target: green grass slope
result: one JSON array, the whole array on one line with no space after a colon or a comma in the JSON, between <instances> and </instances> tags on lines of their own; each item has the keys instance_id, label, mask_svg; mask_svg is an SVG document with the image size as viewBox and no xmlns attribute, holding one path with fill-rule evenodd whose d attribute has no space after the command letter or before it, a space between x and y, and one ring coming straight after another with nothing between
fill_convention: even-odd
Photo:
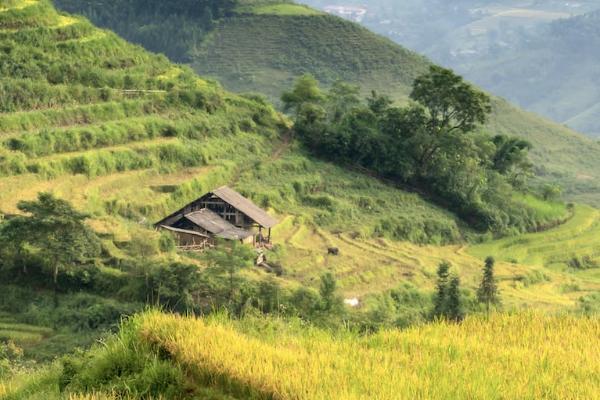
<instances>
[{"instance_id":1,"label":"green grass slope","mask_svg":"<svg viewBox=\"0 0 600 400\"><path fill-rule=\"evenodd\" d=\"M350 334L333 335L291 323L248 318L239 322L232 322L222 318L200 320L151 312L134 318L123 327L120 334L82 357L72 357L60 365L32 376L20 376L0 386L0 395L9 400L37 398L43 393L44 399L85 399L92 394L98 398L131 398L274 399L420 399L502 399L506 398L537 399L593 398L600 388L598 359L600 326L599 319L562 316L554 317L524 314L469 318L461 324L436 323L400 331L392 330L362 337Z\"/></svg>"},{"instance_id":2,"label":"green grass slope","mask_svg":"<svg viewBox=\"0 0 600 400\"><path fill-rule=\"evenodd\" d=\"M84 19L58 13L48 1L22 1L7 4L0 14L0 155L0 210L7 215L16 213L18 201L35 199L39 192L50 191L74 204L76 208L91 214L90 224L101 236L114 259L126 258L125 244L137 235L157 236L147 230L156 221L213 188L226 184L236 187L282 218L294 213L307 226L320 226L328 231L345 230L357 231L367 238L376 235L419 243L455 243L471 233L454 216L419 197L360 174L313 160L288 138L279 136L288 123L260 98L236 96L223 90L215 83L201 79L191 71L124 41L111 32L97 29ZM268 181L276 166L287 186L276 186L282 181ZM371 198L374 190L380 194L378 199ZM283 155L291 162L280 164ZM382 227L383 220L392 221Z\"/></svg>"},{"instance_id":3,"label":"green grass slope","mask_svg":"<svg viewBox=\"0 0 600 400\"><path fill-rule=\"evenodd\" d=\"M0 190L2 199L0 207L4 212L13 212L17 201L34 197L38 191L51 190L61 192L60 185L66 185L64 193L81 208L93 213L97 221L125 214L124 205L113 203L99 182L129 176L129 190L137 188L140 200L147 196L138 216L157 216L184 200L181 193L161 191L160 185L185 183L203 168L215 170L215 185L220 173L233 172L237 164L269 153L282 125L280 117L265 103L229 94L214 83L202 80L189 70L172 64L164 57L151 54L139 47L129 44L112 33L95 28L87 20L59 14L48 1L21 1L5 8L0 15L0 41L2 45L0 75ZM146 175L145 185L134 178ZM130 217L137 210L129 210Z\"/></svg>"},{"instance_id":4,"label":"green grass slope","mask_svg":"<svg viewBox=\"0 0 600 400\"><path fill-rule=\"evenodd\" d=\"M177 14L186 21L176 35L186 37L185 51L179 51L176 58L190 63L198 73L216 78L227 88L235 91L264 93L277 104L280 95L302 73L312 73L325 85L340 79L362 86L363 91L377 90L405 102L414 78L427 69L430 61L356 24L331 16L309 11L306 7L279 1L240 1L208 26L203 25L204 18L187 17L183 14ZM496 97L494 104L494 115L486 129L495 134L509 134L521 136L531 141L535 147L532 159L538 166L537 174L541 181L562 184L569 199L600 205L600 149L600 143L576 133L560 125L523 111ZM142 43L157 35L148 33L162 30L167 36L172 23L153 14L152 10L143 9L136 13L124 6L107 8L102 1L56 0L57 5L70 11L84 13L97 22L115 30L129 39ZM152 49L171 55L173 46L160 39L152 42ZM185 27L193 23L204 27L201 35Z\"/></svg>"},{"instance_id":5,"label":"green grass slope","mask_svg":"<svg viewBox=\"0 0 600 400\"><path fill-rule=\"evenodd\" d=\"M191 53L193 67L202 74L217 77L228 87L237 91L260 91L276 102L283 91L292 85L295 78L304 73L312 73L322 82L328 84L340 79L362 85L367 90L372 89L392 93L399 92L403 95L408 91L414 79L427 68L427 60L360 26L329 15L283 15L279 13L267 13L258 8L241 8L232 16L221 21L204 40L197 50Z\"/></svg>"}]
</instances>

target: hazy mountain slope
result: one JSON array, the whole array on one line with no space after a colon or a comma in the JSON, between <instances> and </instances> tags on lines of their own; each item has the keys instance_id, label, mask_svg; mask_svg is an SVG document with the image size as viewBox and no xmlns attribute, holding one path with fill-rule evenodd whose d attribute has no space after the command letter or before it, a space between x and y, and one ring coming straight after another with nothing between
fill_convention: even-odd
<instances>
[{"instance_id":1,"label":"hazy mountain slope","mask_svg":"<svg viewBox=\"0 0 600 400\"><path fill-rule=\"evenodd\" d=\"M389 0L371 0L360 3L366 12L360 19L363 25L431 58L442 65L451 67L486 89L528 110L538 113L593 137L600 136L600 129L597 116L599 99L597 66L599 59L598 47L599 35L598 31L600 2L596 0L572 2L548 1L543 2L502 0L491 1L463 0L450 3L433 0L420 0L398 4ZM351 5L346 1L303 0L303 3L337 12L331 5Z\"/></svg>"},{"instance_id":2,"label":"hazy mountain slope","mask_svg":"<svg viewBox=\"0 0 600 400\"><path fill-rule=\"evenodd\" d=\"M283 90L292 84L295 77L305 73L313 73L321 82L328 83L341 79L359 84L367 88L385 91L391 88L406 93L416 76L424 71L427 65L426 60L359 26L331 16L323 15L285 15L243 13L222 20L196 52L192 53L193 65L196 70L221 79L227 87L240 91L259 91L267 94L276 101Z\"/></svg>"},{"instance_id":3,"label":"hazy mountain slope","mask_svg":"<svg viewBox=\"0 0 600 400\"><path fill-rule=\"evenodd\" d=\"M281 92L290 86L294 79L301 73L312 73L325 83L340 79L360 84L365 92L374 88L401 100L406 98L411 83L415 76L425 70L429 64L427 60L353 23L335 17L316 14L305 8L288 3L270 2L265 6L261 2L232 8L224 17L211 23L210 32L198 39L185 55L197 71L216 77L229 89L265 93L276 102ZM528 114L497 98L495 102L495 115L489 126L493 133L509 133L527 138L535 145L533 160L540 166L539 175L543 181L558 182L565 187L570 198L588 201L600 205L600 162L600 144L553 123ZM127 28L119 32L134 40L151 27L153 31L168 23L156 17L151 9L142 10L144 17L138 17L126 9L121 13L115 12L110 23L106 17L98 20L118 30L128 20ZM99 13L107 11L101 2L94 0L57 0L57 4L71 11L84 12L92 18ZM185 17L188 25L195 20L201 25L200 19ZM152 25L146 24L148 17L153 21Z\"/></svg>"},{"instance_id":4,"label":"hazy mountain slope","mask_svg":"<svg viewBox=\"0 0 600 400\"><path fill-rule=\"evenodd\" d=\"M575 129L593 136L600 136L600 123L597 117L600 104L600 75L597 67L600 62L600 11L555 22L538 29L515 42L509 43L507 48L493 54L483 54L475 60L461 65L459 69L481 85L494 92L504 96L526 108L566 124Z\"/></svg>"}]
</instances>

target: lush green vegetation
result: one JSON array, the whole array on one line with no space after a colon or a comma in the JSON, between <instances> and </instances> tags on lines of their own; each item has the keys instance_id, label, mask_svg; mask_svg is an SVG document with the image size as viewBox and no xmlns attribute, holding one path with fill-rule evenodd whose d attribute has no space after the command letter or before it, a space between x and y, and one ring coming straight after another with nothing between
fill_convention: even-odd
<instances>
[{"instance_id":1,"label":"lush green vegetation","mask_svg":"<svg viewBox=\"0 0 600 400\"><path fill-rule=\"evenodd\" d=\"M236 96L182 68L125 42L109 32L98 30L85 20L56 12L47 1L14 1L0 13L0 75L0 208L5 216L0 225L0 381L0 396L12 398L46 398L69 396L68 391L106 391L106 397L123 389L171 396L181 389L183 371L155 355L153 347L139 340L134 326L121 354L134 376L116 383L108 371L104 386L90 386L104 367L94 363L104 350L64 359L34 375L35 365L88 346L100 337L109 337L123 316L129 316L149 305L180 313L209 314L218 308L233 317L268 314L303 325L314 325L343 334L345 327L364 333L428 322L438 315L459 321L465 314L482 313L488 301L475 294L482 281L483 257L495 253L493 242L480 259L466 253L464 242L490 240L447 209L447 204L436 206L420 193L400 189L408 183L386 170L376 170L385 180L349 166L348 151L334 163L319 160L291 135L289 123L258 95ZM203 255L176 253L172 237L152 231L151 223L210 189L228 183L280 218L274 233L275 247L266 254L274 275L252 268L254 253L240 246L225 246ZM574 257L558 260L556 266L513 264L498 254L497 283L503 307L510 309L528 306L593 314L598 311L595 255L580 248ZM548 201L514 192L509 199L531 211L538 229L573 213L576 221L593 212L586 208L569 209L558 200ZM401 110L378 97L354 105L365 113L380 104L386 115ZM512 170L496 150L486 159L505 180ZM222 398L222 388L199 384L190 389L200 396ZM445 259L451 264L448 280L440 279L435 270ZM340 120L350 121L350 108L339 102ZM490 138L469 130L466 135L491 145ZM508 140L496 138L494 149L507 149ZM258 331L264 322L239 324ZM343 300L357 300L359 308L345 307ZM335 96L318 105L329 109ZM128 346L137 346L138 356L132 357ZM547 232L558 235L568 224ZM329 248L338 248L338 256L327 255ZM364 158L358 165L374 169ZM73 374L85 368L91 375ZM551 198L556 191L541 191ZM594 236L592 229L581 237Z\"/></svg>"},{"instance_id":2,"label":"lush green vegetation","mask_svg":"<svg viewBox=\"0 0 600 400\"><path fill-rule=\"evenodd\" d=\"M186 59L198 72L218 78L227 88L242 92L258 92L267 94L271 100L277 103L281 93L301 74L310 73L327 87L340 79L360 86L362 94L368 94L373 89L402 103L406 102L413 80L430 66L427 60L355 24L327 15L279 15L251 12L262 7L272 8L279 3L284 8L290 7L288 2L259 1L238 3L244 12L233 10L211 24L209 35L196 35L193 30L206 26L202 19L180 15L189 22L174 24L152 12L151 7L143 11L143 19L130 12L126 21L121 19L122 10L105 7L104 1L61 0L56 3L68 10L83 13L102 25L116 30L127 38L138 43L149 41L159 44L170 40L168 32L178 30L170 36L179 43L188 42L184 50L177 50L173 44L149 48L168 54L176 60ZM595 161L600 157L600 144L561 126L520 110L497 98L492 98L492 114L483 130L494 135L503 135L523 138L533 144L531 159L536 164L535 175L540 184L550 183L562 185L566 197L574 201L598 205L600 168ZM545 81L562 82L566 80L553 78ZM150 32L160 32L161 38L149 39L159 34ZM107 10L111 12L109 21Z\"/></svg>"},{"instance_id":3,"label":"lush green vegetation","mask_svg":"<svg viewBox=\"0 0 600 400\"><path fill-rule=\"evenodd\" d=\"M35 376L19 377L0 388L8 399L28 398L35 391L43 393L46 399L59 399L63 396L102 393L116 396L181 398L193 396L210 399L329 398L360 399L367 393L374 398L391 399L401 397L441 399L480 398L593 398L600 388L597 339L600 327L597 319L541 316L536 314L510 315L497 314L487 318L468 318L461 324L439 323L398 331L384 331L372 336L360 337L349 333L334 335L293 322L248 318L235 322L222 317L199 320L151 312L128 321L117 336L86 354L63 359L61 363ZM565 373L575 378L564 381Z\"/></svg>"},{"instance_id":4,"label":"lush green vegetation","mask_svg":"<svg viewBox=\"0 0 600 400\"><path fill-rule=\"evenodd\" d=\"M287 110L293 109L295 114L295 131L308 148L318 155L346 165L357 165L381 176L419 188L430 194L436 201L453 210L478 229L504 234L515 228L517 231L536 230L554 221L535 217L554 215L561 219L567 218L567 214L555 215L556 207L544 206L539 212L535 211L535 197L523 197L526 201L513 201L514 193L529 191L528 178L533 167L528 159L529 143L521 139L480 134L476 130L478 124L484 123L491 110L490 101L486 95L474 89L448 70L433 66L429 73L417 78L410 97L415 103L405 107L394 107L390 99L375 93L363 103L358 98L359 88L337 82L327 93L321 92L315 79L310 76L301 77L291 91L284 93L282 99Z\"/></svg>"}]
</instances>

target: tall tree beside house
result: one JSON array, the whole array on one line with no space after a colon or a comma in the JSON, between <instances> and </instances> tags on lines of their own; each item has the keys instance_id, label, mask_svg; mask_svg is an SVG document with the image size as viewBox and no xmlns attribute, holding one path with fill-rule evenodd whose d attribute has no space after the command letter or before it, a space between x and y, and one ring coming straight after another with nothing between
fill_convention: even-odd
<instances>
[{"instance_id":1,"label":"tall tree beside house","mask_svg":"<svg viewBox=\"0 0 600 400\"><path fill-rule=\"evenodd\" d=\"M489 312L491 306L500 304L500 299L494 273L495 261L494 257L487 257L485 261L482 280L477 292L478 301L483 304L485 304L487 312Z\"/></svg>"},{"instance_id":2,"label":"tall tree beside house","mask_svg":"<svg viewBox=\"0 0 600 400\"><path fill-rule=\"evenodd\" d=\"M64 274L73 274L77 272L77 268L88 263L94 258L99 256L101 248L99 239L85 223L88 216L75 210L69 203L49 193L40 193L36 201L22 201L18 203L18 208L23 214L10 219L2 226L0 238L1 246L9 246L14 250L13 257L25 257L25 252L34 254L43 261L44 273L51 277L56 299L56 295L59 289L59 275Z\"/></svg>"}]
</instances>

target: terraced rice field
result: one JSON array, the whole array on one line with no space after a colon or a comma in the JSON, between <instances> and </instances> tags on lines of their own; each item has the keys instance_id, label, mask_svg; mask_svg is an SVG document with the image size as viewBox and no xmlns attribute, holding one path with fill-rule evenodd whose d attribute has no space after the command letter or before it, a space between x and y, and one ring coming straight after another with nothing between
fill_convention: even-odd
<instances>
[{"instance_id":1,"label":"terraced rice field","mask_svg":"<svg viewBox=\"0 0 600 400\"><path fill-rule=\"evenodd\" d=\"M531 265L560 268L565 266L572 258L577 257L581 258L587 256L593 262L600 262L600 211L590 207L581 205L577 207L577 211L573 218L559 228L540 233L523 235L482 244L469 249L469 253L479 257L487 255L493 255L500 260Z\"/></svg>"},{"instance_id":2,"label":"terraced rice field","mask_svg":"<svg viewBox=\"0 0 600 400\"><path fill-rule=\"evenodd\" d=\"M0 82L0 212L15 213L18 200L34 199L39 191L52 191L74 202L77 207L94 214L92 225L112 226L114 231L128 231L117 227L130 224L122 214L133 214L147 220L158 218L181 202L180 185L203 182L209 185L222 185L238 166L271 150L275 122L269 121L263 127L252 120L253 113L261 112L266 120L276 117L272 111L222 91L217 85L208 83L189 71L168 62L164 57L153 55L125 42L112 33L98 29L83 19L57 13L48 1L4 1L0 21L0 41L8 46L17 46L4 66L6 74Z\"/></svg>"},{"instance_id":3,"label":"terraced rice field","mask_svg":"<svg viewBox=\"0 0 600 400\"><path fill-rule=\"evenodd\" d=\"M309 285L317 286L322 271L332 271L339 279L342 290L347 298L362 298L368 294L396 287L402 282L413 282L417 287L433 289L436 269L442 260L449 261L460 276L464 285L474 290L478 286L484 258L491 255L498 259L496 271L505 306L518 308L531 306L549 310L574 307L580 297L600 291L600 270L596 268L585 270L577 270L568 266L570 254L594 254L600 246L599 215L597 210L584 206L578 206L574 217L569 223L543 233L522 235L514 238L492 241L483 245L467 247L458 245L444 246L423 246L386 239L365 239L346 233L334 233L299 223L297 218L288 215L274 233L275 240L286 248L284 259L287 277ZM328 247L340 248L340 256L328 255ZM514 262L511 258L531 254ZM545 257L553 262L547 265L542 261ZM555 241L544 245L551 237Z\"/></svg>"},{"instance_id":4,"label":"terraced rice field","mask_svg":"<svg viewBox=\"0 0 600 400\"><path fill-rule=\"evenodd\" d=\"M460 324L435 323L402 331L389 331L366 337L332 337L317 331L290 333L284 329L272 329L272 335L261 330L255 335L237 331L235 324L154 314L142 316L137 335L160 350L174 363L181 366L192 380L237 398L324 399L402 399L500 399L504 398L537 399L593 398L600 388L599 345L600 323L598 319L567 317L547 317L526 313L511 316L498 314L488 318L472 317ZM118 351L118 345L108 351Z\"/></svg>"},{"instance_id":5,"label":"terraced rice field","mask_svg":"<svg viewBox=\"0 0 600 400\"><path fill-rule=\"evenodd\" d=\"M27 346L34 345L49 337L53 334L53 330L51 328L35 326L16 322L10 315L0 312L0 342L6 341L10 341L22 346Z\"/></svg>"}]
</instances>

